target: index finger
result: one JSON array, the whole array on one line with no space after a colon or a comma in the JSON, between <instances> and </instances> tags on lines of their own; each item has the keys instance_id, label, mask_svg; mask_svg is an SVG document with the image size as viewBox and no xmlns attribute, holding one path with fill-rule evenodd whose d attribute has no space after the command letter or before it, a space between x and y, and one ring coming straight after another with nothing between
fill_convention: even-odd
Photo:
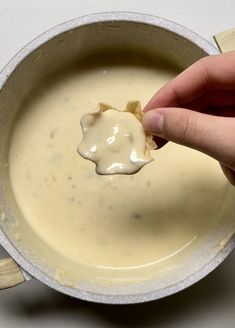
<instances>
[{"instance_id":1,"label":"index finger","mask_svg":"<svg viewBox=\"0 0 235 328\"><path fill-rule=\"evenodd\" d=\"M212 90L230 90L235 89L235 51L233 51L225 54L205 57L201 59L192 65L167 84L157 91L145 107L144 112L154 108L167 107L180 107L187 103L192 101Z\"/></svg>"}]
</instances>

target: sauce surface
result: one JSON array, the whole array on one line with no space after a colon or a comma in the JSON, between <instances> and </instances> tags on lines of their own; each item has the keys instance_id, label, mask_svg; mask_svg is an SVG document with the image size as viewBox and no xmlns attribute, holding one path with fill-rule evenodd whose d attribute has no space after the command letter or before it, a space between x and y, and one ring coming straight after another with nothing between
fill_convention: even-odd
<instances>
[{"instance_id":1,"label":"sauce surface","mask_svg":"<svg viewBox=\"0 0 235 328\"><path fill-rule=\"evenodd\" d=\"M150 267L164 261L189 248L195 242L206 237L223 216L221 206L226 188L226 183L217 162L198 152L170 143L160 150L151 152L155 160L144 167L135 175L100 176L95 173L94 164L77 155L77 146L82 137L79 121L87 111L92 111L101 100L118 108L124 108L128 100L138 98L143 106L147 102L155 91L176 75L177 71L150 67L142 65L99 66L66 76L62 79L47 86L44 91L31 99L17 118L13 131L9 155L9 167L12 186L16 199L26 221L47 246L74 262L106 270L134 270L144 267Z\"/></svg>"}]
</instances>

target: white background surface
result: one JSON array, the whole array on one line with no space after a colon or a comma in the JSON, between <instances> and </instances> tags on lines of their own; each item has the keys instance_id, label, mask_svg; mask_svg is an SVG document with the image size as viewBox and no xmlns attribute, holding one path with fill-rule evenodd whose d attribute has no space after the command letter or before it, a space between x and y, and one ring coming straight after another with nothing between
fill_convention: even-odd
<instances>
[{"instance_id":1,"label":"white background surface","mask_svg":"<svg viewBox=\"0 0 235 328\"><path fill-rule=\"evenodd\" d=\"M235 328L235 253L233 253L220 267L207 277L192 287L178 294L159 301L144 304L128 306L112 306L93 304L72 299L56 292L33 280L20 286L0 292L0 327L31 327L64 327L68 328L73 327L144 327L209 328ZM152 14L166 18L182 24L207 38L219 31L230 28L235 26L235 0L206 0L202 1L190 0L139 0L88 0L84 1L72 0L0 0L0 70L9 59L22 47L34 37L57 24L75 17L95 12L110 11L132 11Z\"/></svg>"}]
</instances>

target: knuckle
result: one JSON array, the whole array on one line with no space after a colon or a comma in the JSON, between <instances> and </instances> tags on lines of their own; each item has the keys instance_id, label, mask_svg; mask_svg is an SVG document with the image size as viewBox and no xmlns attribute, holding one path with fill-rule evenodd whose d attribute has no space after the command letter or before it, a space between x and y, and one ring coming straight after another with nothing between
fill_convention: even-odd
<instances>
[{"instance_id":1,"label":"knuckle","mask_svg":"<svg viewBox=\"0 0 235 328\"><path fill-rule=\"evenodd\" d=\"M194 66L195 70L200 72L200 76L202 83L204 86L208 91L212 89L211 76L211 72L210 74L211 68L211 66L214 60L213 56L205 56L197 61Z\"/></svg>"},{"instance_id":2,"label":"knuckle","mask_svg":"<svg viewBox=\"0 0 235 328\"><path fill-rule=\"evenodd\" d=\"M195 142L195 141L197 137L197 121L195 117L193 117L192 112L188 113L189 110L182 112L182 110L176 109L175 108L173 116L172 114L171 116L170 110L165 121L164 134L164 138L165 136L167 140L170 140L176 142L180 144L183 144L188 146Z\"/></svg>"},{"instance_id":3,"label":"knuckle","mask_svg":"<svg viewBox=\"0 0 235 328\"><path fill-rule=\"evenodd\" d=\"M180 120L179 125L180 132L179 130L180 136L180 137L183 141L187 143L188 142L186 141L191 142L191 140L194 140L197 134L197 124L196 120L189 116L190 115L186 115Z\"/></svg>"}]
</instances>

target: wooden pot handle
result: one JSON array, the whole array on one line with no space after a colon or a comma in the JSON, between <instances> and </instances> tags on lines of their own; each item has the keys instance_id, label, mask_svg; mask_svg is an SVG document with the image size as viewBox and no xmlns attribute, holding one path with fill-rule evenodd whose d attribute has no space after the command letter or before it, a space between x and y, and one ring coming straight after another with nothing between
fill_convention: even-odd
<instances>
[{"instance_id":1,"label":"wooden pot handle","mask_svg":"<svg viewBox=\"0 0 235 328\"><path fill-rule=\"evenodd\" d=\"M235 28L234 28L221 32L217 33L214 37L215 40L219 48L222 53L228 52L234 50L235 50Z\"/></svg>"},{"instance_id":2,"label":"wooden pot handle","mask_svg":"<svg viewBox=\"0 0 235 328\"><path fill-rule=\"evenodd\" d=\"M18 265L12 258L3 258L5 259L0 259L0 289L4 289L12 287L22 283L26 281L19 266Z\"/></svg>"}]
</instances>

